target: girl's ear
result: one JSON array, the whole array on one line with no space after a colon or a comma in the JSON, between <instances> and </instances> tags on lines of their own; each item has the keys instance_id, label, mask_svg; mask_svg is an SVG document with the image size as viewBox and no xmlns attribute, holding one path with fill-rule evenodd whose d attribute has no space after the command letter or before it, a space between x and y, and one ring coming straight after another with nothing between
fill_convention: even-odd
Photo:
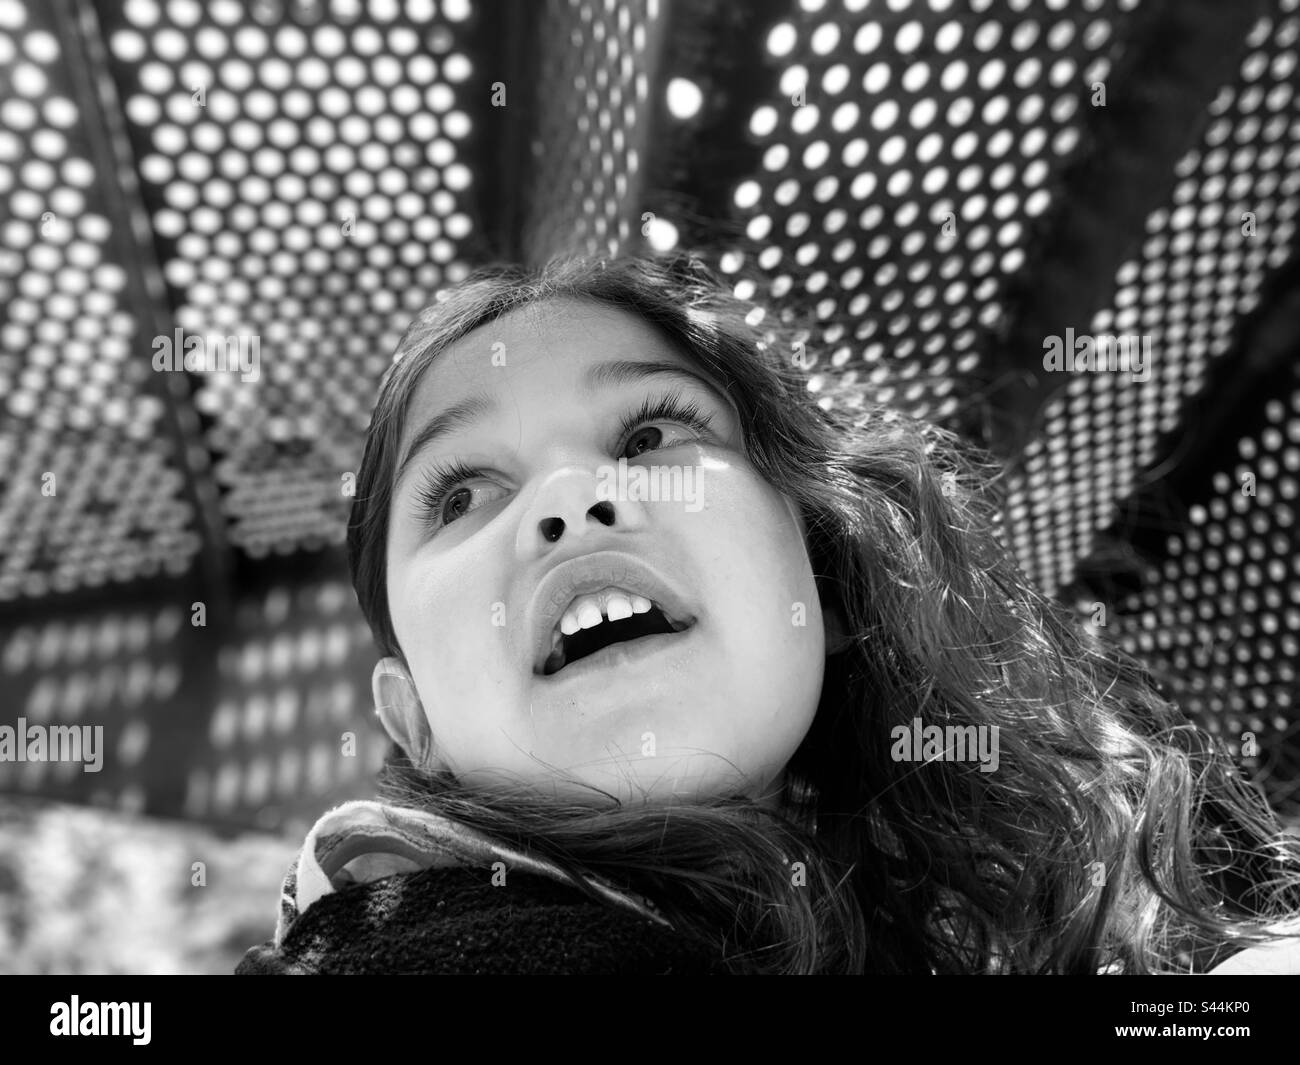
<instances>
[{"instance_id":1,"label":"girl's ear","mask_svg":"<svg viewBox=\"0 0 1300 1065\"><path fill-rule=\"evenodd\" d=\"M394 657L385 657L375 665L372 675L372 688L375 710L388 736L400 746L413 763L421 765L428 763L431 752L431 735L428 723L412 677L402 662Z\"/></svg>"}]
</instances>

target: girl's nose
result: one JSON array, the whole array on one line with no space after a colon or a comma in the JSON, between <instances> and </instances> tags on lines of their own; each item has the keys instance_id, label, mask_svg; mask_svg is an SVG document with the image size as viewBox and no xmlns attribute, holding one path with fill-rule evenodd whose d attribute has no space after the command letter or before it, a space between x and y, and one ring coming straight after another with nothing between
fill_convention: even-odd
<instances>
[{"instance_id":1,"label":"girl's nose","mask_svg":"<svg viewBox=\"0 0 1300 1065\"><path fill-rule=\"evenodd\" d=\"M644 525L644 505L639 501L607 498L610 493L600 491L601 483L590 470L571 466L554 474L539 487L520 526L518 547L521 557L527 557L562 539L586 536L597 527L614 531L631 531Z\"/></svg>"},{"instance_id":2,"label":"girl's nose","mask_svg":"<svg viewBox=\"0 0 1300 1065\"><path fill-rule=\"evenodd\" d=\"M559 515L540 519L539 530L543 538L548 542L557 542L563 534L566 526L565 519ZM617 520L614 506L611 502L602 500L592 505L587 512L587 517L593 517L602 524L608 526L613 526Z\"/></svg>"}]
</instances>

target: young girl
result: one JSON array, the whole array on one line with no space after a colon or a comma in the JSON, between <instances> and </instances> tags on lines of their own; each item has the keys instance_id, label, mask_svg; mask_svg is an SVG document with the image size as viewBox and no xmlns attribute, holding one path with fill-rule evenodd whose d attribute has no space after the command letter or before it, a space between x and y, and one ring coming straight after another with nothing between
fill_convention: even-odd
<instances>
[{"instance_id":1,"label":"young girl","mask_svg":"<svg viewBox=\"0 0 1300 1065\"><path fill-rule=\"evenodd\" d=\"M1030 588L996 538L987 474L948 434L880 412L825 412L808 395L790 336L685 256L667 260L557 261L536 274L508 267L477 273L415 319L381 388L363 456L348 541L354 586L383 655L374 675L375 708L394 745L376 802L348 803L320 819L288 876L275 940L249 952L239 972L619 972L1134 973L1289 968L1300 906L1300 849L1222 751L1159 695L1139 666Z\"/></svg>"}]
</instances>

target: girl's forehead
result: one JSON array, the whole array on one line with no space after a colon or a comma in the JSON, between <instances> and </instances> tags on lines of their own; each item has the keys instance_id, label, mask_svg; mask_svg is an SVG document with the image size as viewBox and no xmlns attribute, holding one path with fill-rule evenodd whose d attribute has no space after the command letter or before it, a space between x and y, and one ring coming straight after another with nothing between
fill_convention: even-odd
<instances>
[{"instance_id":1,"label":"girl's forehead","mask_svg":"<svg viewBox=\"0 0 1300 1065\"><path fill-rule=\"evenodd\" d=\"M529 385L561 379L579 382L594 364L619 360L654 361L690 368L694 361L683 355L656 327L635 312L607 304L565 297L531 303L480 325L439 352L424 371L414 397L416 405L452 401L466 393L504 387L526 390Z\"/></svg>"},{"instance_id":2,"label":"girl's forehead","mask_svg":"<svg viewBox=\"0 0 1300 1065\"><path fill-rule=\"evenodd\" d=\"M597 354L587 350L592 347L605 348L612 344L616 349L653 347L661 354L674 354L672 347L653 325L634 311L605 303L565 296L534 302L513 310L495 320L481 325L448 348L475 351L482 350L484 339L496 334L514 341L521 359L533 354L573 352L582 355Z\"/></svg>"}]
</instances>

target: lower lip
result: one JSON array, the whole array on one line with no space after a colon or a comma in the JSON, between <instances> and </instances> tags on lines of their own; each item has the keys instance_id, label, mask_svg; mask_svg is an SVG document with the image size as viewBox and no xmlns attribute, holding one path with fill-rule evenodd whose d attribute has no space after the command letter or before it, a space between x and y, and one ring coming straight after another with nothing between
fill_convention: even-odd
<instances>
[{"instance_id":1,"label":"lower lip","mask_svg":"<svg viewBox=\"0 0 1300 1065\"><path fill-rule=\"evenodd\" d=\"M538 678L544 683L558 683L580 679L594 673L637 665L662 651L668 650L677 645L695 631L697 626L695 622L686 629L677 632L641 637L635 640L612 644L575 662L567 664L554 674Z\"/></svg>"}]
</instances>

